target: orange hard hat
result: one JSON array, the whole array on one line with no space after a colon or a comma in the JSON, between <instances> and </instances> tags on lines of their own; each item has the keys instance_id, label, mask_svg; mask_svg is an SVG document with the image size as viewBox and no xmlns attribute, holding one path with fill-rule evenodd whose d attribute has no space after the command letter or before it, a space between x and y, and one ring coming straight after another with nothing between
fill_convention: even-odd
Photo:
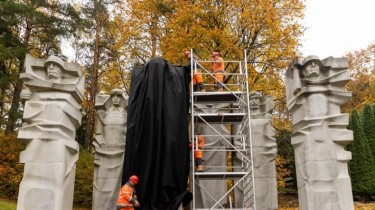
<instances>
[{"instance_id":1,"label":"orange hard hat","mask_svg":"<svg viewBox=\"0 0 375 210\"><path fill-rule=\"evenodd\" d=\"M186 56L188 56L190 53L190 51L185 51L184 54Z\"/></svg>"},{"instance_id":2,"label":"orange hard hat","mask_svg":"<svg viewBox=\"0 0 375 210\"><path fill-rule=\"evenodd\" d=\"M220 54L217 52L212 52L212 56L215 56Z\"/></svg>"},{"instance_id":3,"label":"orange hard hat","mask_svg":"<svg viewBox=\"0 0 375 210\"><path fill-rule=\"evenodd\" d=\"M129 180L133 182L134 184L138 184L138 177L135 175L131 175L133 176L130 176Z\"/></svg>"}]
</instances>

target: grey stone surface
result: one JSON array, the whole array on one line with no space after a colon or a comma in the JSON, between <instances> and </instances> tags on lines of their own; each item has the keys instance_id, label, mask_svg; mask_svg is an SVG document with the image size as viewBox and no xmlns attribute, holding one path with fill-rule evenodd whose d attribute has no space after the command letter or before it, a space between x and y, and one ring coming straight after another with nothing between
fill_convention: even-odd
<instances>
[{"instance_id":1,"label":"grey stone surface","mask_svg":"<svg viewBox=\"0 0 375 210\"><path fill-rule=\"evenodd\" d=\"M77 64L67 63L55 56L51 56L47 60L35 58L27 54L25 61L25 73L20 74L20 78L23 82L25 86L21 93L21 99L25 101L22 127L19 129L18 138L26 143L26 149L20 154L20 162L25 164L24 169L24 175L20 185L17 207L18 210L72 210L76 162L78 158L79 146L75 140L76 130L81 125L81 120L80 103L82 102L84 87L84 77L81 69Z\"/></svg>"},{"instance_id":2,"label":"grey stone surface","mask_svg":"<svg viewBox=\"0 0 375 210\"><path fill-rule=\"evenodd\" d=\"M275 159L277 151L276 139L274 138L275 132L274 128L272 126L272 116L271 114L274 106L272 96L263 95L260 93L255 91L250 93L249 99L250 103L251 127L251 134L253 150L254 177L255 191L255 197L256 209L261 210L269 210L278 208L276 170ZM243 189L240 185L235 192L236 207L242 206L243 201L242 197ZM241 165L241 160L235 155L234 164L237 165Z\"/></svg>"},{"instance_id":3,"label":"grey stone surface","mask_svg":"<svg viewBox=\"0 0 375 210\"><path fill-rule=\"evenodd\" d=\"M198 181L200 187L196 186L195 191L196 201L196 208L209 208L213 206L227 191L226 186L226 180L221 179L217 180L208 180L204 179ZM225 144L221 137L216 133L218 132L222 135L228 135L230 134L228 130L225 125L221 124L212 124L208 125L204 124L200 124L197 130L200 134L205 135L213 135L211 136L205 136L205 147L221 147L225 145ZM226 162L227 158L225 152L209 151L203 151L203 158L204 172L226 172ZM228 106L228 104L217 104L213 105L211 104L207 106L202 104L196 104L197 107L202 109L195 110L204 113L215 113L219 111L222 107ZM226 203L226 198L219 203L222 205ZM220 208L218 205L216 208Z\"/></svg>"},{"instance_id":4,"label":"grey stone surface","mask_svg":"<svg viewBox=\"0 0 375 210\"><path fill-rule=\"evenodd\" d=\"M96 136L93 144L95 149L94 166L93 200L92 210L112 210L116 208L117 200L121 186L121 180L125 148L127 119L127 103L128 99L123 90L115 89L110 92L110 95L97 95L96 100L97 117L96 126Z\"/></svg>"},{"instance_id":5,"label":"grey stone surface","mask_svg":"<svg viewBox=\"0 0 375 210\"><path fill-rule=\"evenodd\" d=\"M350 178L348 172L347 164L351 157L351 153L344 149L345 145L353 140L352 131L346 129L348 122L348 115L340 113L340 106L346 103L351 97L351 93L345 90L344 85L349 81L350 76L347 70L348 64L346 58L337 58L329 57L321 60L316 56L308 56L301 61L297 58L293 60L288 69L286 75L286 85L287 105L293 117L293 126L292 143L295 153L295 160L297 175L299 202L299 208L303 210L319 210L323 209L338 210L354 209Z\"/></svg>"}]
</instances>

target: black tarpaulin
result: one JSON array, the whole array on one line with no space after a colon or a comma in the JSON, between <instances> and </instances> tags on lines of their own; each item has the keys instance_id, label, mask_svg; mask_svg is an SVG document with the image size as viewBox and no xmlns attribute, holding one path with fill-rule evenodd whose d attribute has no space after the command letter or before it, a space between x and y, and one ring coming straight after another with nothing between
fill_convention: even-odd
<instances>
[{"instance_id":1,"label":"black tarpaulin","mask_svg":"<svg viewBox=\"0 0 375 210\"><path fill-rule=\"evenodd\" d=\"M186 191L189 168L188 131L188 97L187 88L189 79L184 72L183 67L178 67L168 64L163 58L154 58L143 67L134 69L132 73L128 110L128 122L123 177L122 182L125 183L131 175L136 174L139 178L139 183L136 187L139 202L142 210L176 210L181 202L185 203L191 201L191 194Z\"/></svg>"}]
</instances>

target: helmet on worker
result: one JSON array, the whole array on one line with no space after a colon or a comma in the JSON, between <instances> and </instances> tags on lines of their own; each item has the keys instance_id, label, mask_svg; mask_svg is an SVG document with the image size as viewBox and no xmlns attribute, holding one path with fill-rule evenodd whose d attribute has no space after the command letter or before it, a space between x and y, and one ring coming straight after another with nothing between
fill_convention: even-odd
<instances>
[{"instance_id":1,"label":"helmet on worker","mask_svg":"<svg viewBox=\"0 0 375 210\"><path fill-rule=\"evenodd\" d=\"M215 51L216 52L212 52L212 57L220 55L219 54L219 53Z\"/></svg>"},{"instance_id":2,"label":"helmet on worker","mask_svg":"<svg viewBox=\"0 0 375 210\"><path fill-rule=\"evenodd\" d=\"M132 181L135 185L138 184L138 177L136 175L132 175L131 177L130 175L129 181Z\"/></svg>"},{"instance_id":3,"label":"helmet on worker","mask_svg":"<svg viewBox=\"0 0 375 210\"><path fill-rule=\"evenodd\" d=\"M187 50L187 51L184 52L184 54L187 58L191 53L191 52Z\"/></svg>"}]
</instances>

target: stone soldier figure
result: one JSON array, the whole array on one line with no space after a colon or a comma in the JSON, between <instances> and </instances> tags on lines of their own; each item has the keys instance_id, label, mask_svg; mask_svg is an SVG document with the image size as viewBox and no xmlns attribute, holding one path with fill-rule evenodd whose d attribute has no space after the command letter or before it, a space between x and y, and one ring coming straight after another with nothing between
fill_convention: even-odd
<instances>
[{"instance_id":1,"label":"stone soldier figure","mask_svg":"<svg viewBox=\"0 0 375 210\"><path fill-rule=\"evenodd\" d=\"M24 175L20 186L17 207L18 210L72 210L76 162L78 158L79 147L77 142L75 141L76 129L80 126L82 115L80 111L84 88L84 78L81 68L76 64L67 63L55 56L51 56L46 60L34 58L30 55L26 55L25 64L25 73L20 74L20 79L24 82L25 88L21 93L21 99L26 101L25 104L23 118L24 122L18 133L18 138L26 143L26 149L20 154L20 162L25 164L24 171Z\"/></svg>"},{"instance_id":2,"label":"stone soldier figure","mask_svg":"<svg viewBox=\"0 0 375 210\"><path fill-rule=\"evenodd\" d=\"M121 188L121 181L123 166L123 162L125 147L127 120L127 102L128 98L122 90L115 89L110 92L110 95L98 95L96 98L97 117L96 128L96 136L93 144L95 148L94 169L93 203L93 210L110 210L115 209L120 188Z\"/></svg>"},{"instance_id":3,"label":"stone soldier figure","mask_svg":"<svg viewBox=\"0 0 375 210\"><path fill-rule=\"evenodd\" d=\"M277 187L276 170L275 159L277 151L276 139L274 138L275 134L275 130L272 126L272 112L274 104L272 96L264 95L257 91L253 91L249 94L251 125L251 133L253 152L255 195L256 209L263 210L274 210L278 208L277 193ZM240 207L243 201L241 194L245 194L242 186L238 186L235 192L236 207ZM241 161L235 155L234 162L235 165L240 165ZM238 141L236 144L240 144Z\"/></svg>"},{"instance_id":4,"label":"stone soldier figure","mask_svg":"<svg viewBox=\"0 0 375 210\"><path fill-rule=\"evenodd\" d=\"M344 114L340 113L340 106L346 103L351 97L351 93L345 90L344 85L349 81L350 76L347 70L348 64L346 58L335 58L331 57L321 60L315 55L305 57L301 63L297 58L292 62L286 74L286 85L287 105L293 117L293 126L292 143L295 153L299 200L299 208L303 210L309 210L328 209L333 210L354 209L350 178L348 174L347 162L351 159L351 153L345 150L345 145L349 143L353 139L352 132L346 129L349 119L348 114Z\"/></svg>"}]
</instances>

